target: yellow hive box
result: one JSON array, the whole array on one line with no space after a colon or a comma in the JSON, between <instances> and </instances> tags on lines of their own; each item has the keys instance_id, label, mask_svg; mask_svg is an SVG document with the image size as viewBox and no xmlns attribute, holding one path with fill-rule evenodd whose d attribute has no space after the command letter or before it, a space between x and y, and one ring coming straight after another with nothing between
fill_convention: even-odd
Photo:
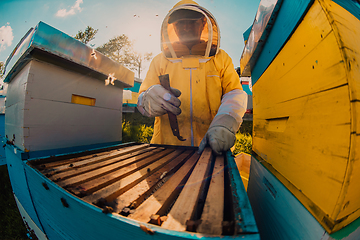
<instances>
[{"instance_id":1,"label":"yellow hive box","mask_svg":"<svg viewBox=\"0 0 360 240\"><path fill-rule=\"evenodd\" d=\"M263 165L275 175L299 200L329 233L335 232L352 222L360 216L360 113L360 20L331 0L316 0L285 45L270 65L253 86L254 124L253 150L260 159L264 160Z\"/></svg>"}]
</instances>

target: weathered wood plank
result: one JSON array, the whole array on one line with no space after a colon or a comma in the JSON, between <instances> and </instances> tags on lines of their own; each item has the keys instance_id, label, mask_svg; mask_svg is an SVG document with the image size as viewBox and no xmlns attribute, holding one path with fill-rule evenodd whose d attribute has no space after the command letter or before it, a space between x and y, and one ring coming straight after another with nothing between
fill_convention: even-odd
<instances>
[{"instance_id":1,"label":"weathered wood plank","mask_svg":"<svg viewBox=\"0 0 360 240\"><path fill-rule=\"evenodd\" d=\"M155 187L166 177L172 174L179 169L187 158L192 156L191 155L195 153L192 151L187 151L173 160L163 167L142 181L132 188L121 195L115 199L115 203L116 207L115 211L121 211L122 209L131 205L136 208L138 206L143 202L146 197L150 196Z\"/></svg>"},{"instance_id":2,"label":"weathered wood plank","mask_svg":"<svg viewBox=\"0 0 360 240\"><path fill-rule=\"evenodd\" d=\"M109 148L107 151L95 150L91 150L89 151L76 153L64 156L51 157L48 159L40 159L32 161L32 165L39 169L45 170L50 170L55 167L68 164L79 160L83 160L89 158L90 158L94 155L103 155L133 146L134 146L134 143L125 143L118 146L114 146ZM141 147L145 145L149 146L149 144L141 144Z\"/></svg>"},{"instance_id":3,"label":"weathered wood plank","mask_svg":"<svg viewBox=\"0 0 360 240\"><path fill-rule=\"evenodd\" d=\"M214 168L207 196L204 207L203 212L201 216L201 223L198 227L197 232L216 235L222 235L222 226L224 206L224 156L217 156L215 162Z\"/></svg>"},{"instance_id":4,"label":"weathered wood plank","mask_svg":"<svg viewBox=\"0 0 360 240\"><path fill-rule=\"evenodd\" d=\"M105 172L107 166L107 169L115 169L120 166L125 166L130 164L135 161L139 161L139 160L149 156L163 150L165 148L160 148L148 147L150 148L143 149L125 155L119 156L115 156L111 158L107 157L95 163L89 165L85 164L81 166L74 167L64 172L57 173L49 177L49 179L54 180L60 179L63 180L82 174L93 171L101 172L101 171Z\"/></svg>"},{"instance_id":5,"label":"weathered wood plank","mask_svg":"<svg viewBox=\"0 0 360 240\"><path fill-rule=\"evenodd\" d=\"M86 201L91 202L95 202L101 198L105 199L108 203L112 201L121 194L129 189L160 168L165 164L180 155L184 150L179 149L168 154L147 166L145 167L140 167L134 172L130 175L126 177L122 178L116 178L117 182L112 179L105 181L98 181L91 185L85 184L78 186L85 194L94 193L82 199ZM107 185L110 181L111 185Z\"/></svg>"},{"instance_id":6,"label":"weathered wood plank","mask_svg":"<svg viewBox=\"0 0 360 240\"><path fill-rule=\"evenodd\" d=\"M284 1L278 14L277 19L274 23L271 34L269 36L258 59L256 64L252 70L252 76L251 74L253 84L255 84L272 61L286 42L289 36L294 29L297 24L301 20L304 13L307 9L309 4L313 2L312 0L300 0L298 1Z\"/></svg>"},{"instance_id":7,"label":"weathered wood plank","mask_svg":"<svg viewBox=\"0 0 360 240\"><path fill-rule=\"evenodd\" d=\"M146 158L138 156L125 160L128 162L132 161L133 163L129 165L127 164L125 165L121 162L115 166L110 166L94 171L75 176L76 177L69 178L63 181L58 182L57 184L62 187L68 187L82 184L83 189L89 189L95 186L99 186L104 183L111 181L113 182L122 177L129 175L135 171L139 168L144 167L150 164L154 161L163 156L175 150L173 149L167 149L157 154ZM137 160L140 159L140 161Z\"/></svg>"},{"instance_id":8,"label":"weathered wood plank","mask_svg":"<svg viewBox=\"0 0 360 240\"><path fill-rule=\"evenodd\" d=\"M251 156L247 154L243 153L239 154L234 158L238 169L245 188L246 191L247 189L248 184L249 176L251 161Z\"/></svg>"},{"instance_id":9,"label":"weathered wood plank","mask_svg":"<svg viewBox=\"0 0 360 240\"><path fill-rule=\"evenodd\" d=\"M350 138L349 153L348 160L344 165L346 164L346 170L344 176L341 193L337 196L337 202L333 210L329 214L332 220L339 221L332 231L335 232L360 217L360 193L359 189L360 175L360 156L359 152L360 122L360 68L359 64L360 60L360 47L359 43L360 33L359 8L354 6L358 3L351 1L337 0L335 5L332 1L320 1L327 14L330 23L335 32L339 47L343 57L349 91L350 109L350 131L351 133ZM339 111L336 111L332 117L336 117ZM332 173L327 176L335 175ZM339 170L341 168L333 168Z\"/></svg>"},{"instance_id":10,"label":"weathered wood plank","mask_svg":"<svg viewBox=\"0 0 360 240\"><path fill-rule=\"evenodd\" d=\"M318 206L325 214L331 216L336 212L335 208L342 208L338 201L343 190L347 189L342 183L347 182L344 177L348 170L349 147L352 141L350 137L352 122L350 99L350 91L346 63L339 48L340 41L329 23L329 17L325 12L319 1L315 1L313 5L282 50L263 74L258 82L253 86L254 106L257 110L254 114L254 125L253 150L268 163L287 180L296 187L291 190L294 195L300 195L299 199L310 212L313 206ZM281 132L269 128L269 123L285 117L289 118ZM310 205L307 199L311 199L312 203ZM346 24L346 29L352 29Z\"/></svg>"},{"instance_id":11,"label":"weathered wood plank","mask_svg":"<svg viewBox=\"0 0 360 240\"><path fill-rule=\"evenodd\" d=\"M230 151L226 152L226 161L228 172L229 181L231 190L232 205L232 209L235 219L234 224L235 222L235 234L246 232L257 233L258 231L257 227L251 207L249 200L247 197L247 193L241 180L241 177L238 170L235 162Z\"/></svg>"},{"instance_id":12,"label":"weathered wood plank","mask_svg":"<svg viewBox=\"0 0 360 240\"><path fill-rule=\"evenodd\" d=\"M130 214L128 217L136 220L145 222L149 222L152 214L159 214L160 210L164 210L168 208L170 204L174 201L180 190L179 185L183 184L188 179L191 169L194 167L200 156L199 154L195 153L191 158L187 160L185 164L169 179L163 186L147 199L136 209L134 213Z\"/></svg>"},{"instance_id":13,"label":"weathered wood plank","mask_svg":"<svg viewBox=\"0 0 360 240\"><path fill-rule=\"evenodd\" d=\"M240 172L245 172L249 174L251 161L251 156L244 153L239 153L234 159L236 163L237 167Z\"/></svg>"},{"instance_id":14,"label":"weathered wood plank","mask_svg":"<svg viewBox=\"0 0 360 240\"><path fill-rule=\"evenodd\" d=\"M104 152L88 155L82 157L72 158L57 162L53 162L41 165L42 173L45 174L51 174L55 172L62 171L76 167L81 167L81 166L105 160L109 158L117 157L132 153L139 150L146 148L147 148L151 145L148 144L141 144L143 145L139 145L131 146Z\"/></svg>"},{"instance_id":15,"label":"weathered wood plank","mask_svg":"<svg viewBox=\"0 0 360 240\"><path fill-rule=\"evenodd\" d=\"M193 215L197 205L201 190L204 185L211 163L212 152L211 148L206 148L202 154L199 160L179 196L171 210L166 221L161 225L166 228L178 231L186 231L186 221L191 219Z\"/></svg>"}]
</instances>

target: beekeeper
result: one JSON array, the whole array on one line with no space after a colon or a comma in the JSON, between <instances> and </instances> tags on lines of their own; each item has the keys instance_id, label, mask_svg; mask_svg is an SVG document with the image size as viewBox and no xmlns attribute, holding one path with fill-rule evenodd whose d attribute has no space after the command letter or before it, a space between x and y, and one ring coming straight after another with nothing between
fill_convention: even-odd
<instances>
[{"instance_id":1,"label":"beekeeper","mask_svg":"<svg viewBox=\"0 0 360 240\"><path fill-rule=\"evenodd\" d=\"M239 78L235 70L231 59L225 51L219 49L220 33L216 20L210 12L193 1L183 0L178 3L172 8L164 19L161 29L161 47L162 53L153 58L146 76L140 88L140 94L138 100L138 109L144 116L155 117L154 132L151 143L158 144L192 146L199 146L199 153L208 145L218 154L231 148L235 142L235 134L241 125L243 116L246 110L247 96L240 84ZM167 115L168 111L174 113L177 117L180 135L186 141L181 141L172 134L169 119ZM171 91L168 91L160 85L159 76L169 74Z\"/></svg>"}]
</instances>

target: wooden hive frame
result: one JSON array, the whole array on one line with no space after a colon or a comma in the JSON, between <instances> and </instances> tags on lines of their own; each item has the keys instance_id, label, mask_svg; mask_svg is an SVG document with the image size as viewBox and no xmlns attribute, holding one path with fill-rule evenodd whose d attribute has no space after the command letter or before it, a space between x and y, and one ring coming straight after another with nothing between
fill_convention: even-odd
<instances>
[{"instance_id":1,"label":"wooden hive frame","mask_svg":"<svg viewBox=\"0 0 360 240\"><path fill-rule=\"evenodd\" d=\"M234 206L240 201L234 200L234 191L227 165L226 155L214 156L210 148L205 149L201 156L197 152L197 148L187 147L177 147L143 144L124 144L120 147L106 149L101 152L88 152L81 154L47 158L29 161L29 165L37 170L61 187L84 201L102 208L104 213L118 214L137 221L158 225L170 230L195 232L214 235L235 235L239 233L248 231L241 218L237 220L237 216L243 216L246 210L241 214L241 208Z\"/></svg>"}]
</instances>

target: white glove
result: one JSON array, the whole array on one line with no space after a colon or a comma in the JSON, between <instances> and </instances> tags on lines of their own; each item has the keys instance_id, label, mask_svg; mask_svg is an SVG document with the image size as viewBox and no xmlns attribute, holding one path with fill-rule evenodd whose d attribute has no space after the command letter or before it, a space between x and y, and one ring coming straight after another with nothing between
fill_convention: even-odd
<instances>
[{"instance_id":1,"label":"white glove","mask_svg":"<svg viewBox=\"0 0 360 240\"><path fill-rule=\"evenodd\" d=\"M166 89L160 85L152 85L148 90L144 92L139 95L137 107L142 114L148 117L154 117L163 115L167 113L167 111L171 112L176 115L178 115L181 113L181 109L179 107L181 103L178 98L181 94L180 90L171 87L171 92Z\"/></svg>"},{"instance_id":2,"label":"white glove","mask_svg":"<svg viewBox=\"0 0 360 240\"><path fill-rule=\"evenodd\" d=\"M223 114L219 115L216 115L211 124L207 132L201 142L199 146L198 153L201 154L201 153L208 144L216 154L221 155L222 152L230 149L234 144L236 139L235 134L237 132L239 125L234 117L227 114Z\"/></svg>"}]
</instances>

